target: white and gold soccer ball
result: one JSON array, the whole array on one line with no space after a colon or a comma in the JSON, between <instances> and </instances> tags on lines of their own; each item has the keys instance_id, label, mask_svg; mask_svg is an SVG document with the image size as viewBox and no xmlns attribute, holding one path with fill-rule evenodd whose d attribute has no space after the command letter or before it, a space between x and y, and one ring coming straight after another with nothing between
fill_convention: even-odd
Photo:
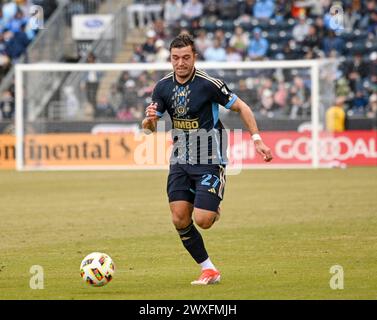
<instances>
[{"instance_id":1,"label":"white and gold soccer ball","mask_svg":"<svg viewBox=\"0 0 377 320\"><path fill-rule=\"evenodd\" d=\"M110 282L114 276L115 270L115 266L113 261L110 256L104 253L97 252L93 252L86 256L81 263L80 268L80 273L83 280L87 283L92 286L98 287L103 286Z\"/></svg>"}]
</instances>

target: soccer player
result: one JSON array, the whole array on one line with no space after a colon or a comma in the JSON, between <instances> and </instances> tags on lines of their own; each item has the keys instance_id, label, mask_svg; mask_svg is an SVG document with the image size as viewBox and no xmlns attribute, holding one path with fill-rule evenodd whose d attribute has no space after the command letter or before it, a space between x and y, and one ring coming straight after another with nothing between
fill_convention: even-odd
<instances>
[{"instance_id":1,"label":"soccer player","mask_svg":"<svg viewBox=\"0 0 377 320\"><path fill-rule=\"evenodd\" d=\"M173 128L173 148L167 185L167 190L170 208L172 215L172 221L184 246L194 259L202 268L201 276L190 284L197 285L213 284L220 281L220 273L209 258L202 237L194 223L204 229L208 229L220 218L220 203L223 198L225 181L225 168L226 162L224 148L226 138L221 121L218 116L219 105L239 113L251 135L257 152L268 162L272 160L271 151L263 142L259 134L257 125L253 113L248 105L230 91L224 82L218 79L211 77L206 73L195 68L196 54L195 45L190 35L181 34L170 43L170 58L173 68L173 72L169 73L156 84L152 96L152 102L146 109L146 116L142 123L143 129L147 132L156 130L157 122L166 110L171 117ZM203 131L212 133L205 137L209 143L204 143L200 136Z\"/></svg>"}]
</instances>

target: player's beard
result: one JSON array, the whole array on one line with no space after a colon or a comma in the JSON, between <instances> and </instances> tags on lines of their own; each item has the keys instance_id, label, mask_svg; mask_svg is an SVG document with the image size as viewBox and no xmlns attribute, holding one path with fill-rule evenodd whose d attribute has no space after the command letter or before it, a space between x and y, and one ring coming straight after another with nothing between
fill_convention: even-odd
<instances>
[{"instance_id":1,"label":"player's beard","mask_svg":"<svg viewBox=\"0 0 377 320\"><path fill-rule=\"evenodd\" d=\"M176 75L177 76L182 79L188 79L192 73L194 69L194 67L190 67L192 68L183 69L179 70L178 69L175 71Z\"/></svg>"}]
</instances>

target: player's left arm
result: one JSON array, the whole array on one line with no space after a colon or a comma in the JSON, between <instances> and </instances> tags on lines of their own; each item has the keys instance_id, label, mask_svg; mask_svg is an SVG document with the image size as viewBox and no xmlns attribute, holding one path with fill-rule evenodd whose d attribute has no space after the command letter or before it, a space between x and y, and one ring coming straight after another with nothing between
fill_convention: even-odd
<instances>
[{"instance_id":1,"label":"player's left arm","mask_svg":"<svg viewBox=\"0 0 377 320\"><path fill-rule=\"evenodd\" d=\"M263 158L265 162L269 162L273 159L271 151L269 147L265 145L260 136L256 120L254 114L251 109L244 101L237 97L230 109L231 110L239 113L241 118L243 121L246 127L252 136L256 150Z\"/></svg>"}]
</instances>

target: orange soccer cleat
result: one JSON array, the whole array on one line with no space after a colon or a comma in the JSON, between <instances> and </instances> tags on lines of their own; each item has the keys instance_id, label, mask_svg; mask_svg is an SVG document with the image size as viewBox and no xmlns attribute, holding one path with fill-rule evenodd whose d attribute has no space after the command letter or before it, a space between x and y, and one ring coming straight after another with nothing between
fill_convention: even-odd
<instances>
[{"instance_id":1,"label":"orange soccer cleat","mask_svg":"<svg viewBox=\"0 0 377 320\"><path fill-rule=\"evenodd\" d=\"M203 285L214 284L220 282L220 272L216 270L212 269L204 269L201 274L198 280L191 282L192 285Z\"/></svg>"}]
</instances>

